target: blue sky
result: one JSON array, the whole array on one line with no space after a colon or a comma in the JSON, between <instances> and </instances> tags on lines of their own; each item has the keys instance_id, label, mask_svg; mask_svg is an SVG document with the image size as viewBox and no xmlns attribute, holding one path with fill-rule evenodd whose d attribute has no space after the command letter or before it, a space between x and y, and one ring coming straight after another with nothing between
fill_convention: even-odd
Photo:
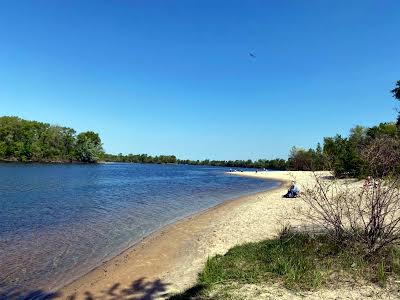
<instances>
[{"instance_id":1,"label":"blue sky","mask_svg":"<svg viewBox=\"0 0 400 300\"><path fill-rule=\"evenodd\" d=\"M357 124L368 126L396 119L396 104L389 92L400 77L400 1L132 1L16 1L0 0L0 115L11 115L73 127L78 131L93 130L100 133L106 150L111 153L174 154L181 158L200 159L248 159L286 157L291 146L312 147L324 137L338 133L346 135L351 127ZM249 52L255 53L255 58L249 57Z\"/></svg>"}]
</instances>

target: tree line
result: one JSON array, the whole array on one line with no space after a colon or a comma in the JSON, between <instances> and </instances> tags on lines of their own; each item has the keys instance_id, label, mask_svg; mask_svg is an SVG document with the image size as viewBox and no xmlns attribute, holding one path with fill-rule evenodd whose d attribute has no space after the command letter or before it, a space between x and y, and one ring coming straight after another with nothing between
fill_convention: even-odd
<instances>
[{"instance_id":1,"label":"tree line","mask_svg":"<svg viewBox=\"0 0 400 300\"><path fill-rule=\"evenodd\" d=\"M145 154L132 154L124 155L121 153L117 155L109 154L104 154L104 161L111 162L139 163L145 163L164 164L168 163L175 164L200 165L217 166L223 167L240 168L253 168L264 169L262 168L270 169L285 170L287 169L286 160L282 159L275 159L271 160L261 159L256 161L248 160L211 160L207 159L203 160L193 160L177 159L175 155L166 155L152 156Z\"/></svg>"},{"instance_id":2,"label":"tree line","mask_svg":"<svg viewBox=\"0 0 400 300\"><path fill-rule=\"evenodd\" d=\"M381 176L388 172L398 172L400 169L400 112L397 118L397 122L385 122L375 126L369 127L365 127L358 125L351 129L349 134L346 138L338 134L333 137L325 137L323 141L323 147L319 143L315 149L292 148L287 162L288 169L293 170L332 170L339 177L363 177L374 173L378 176ZM400 101L400 81L397 81L395 88L391 92L394 98Z\"/></svg>"},{"instance_id":3,"label":"tree line","mask_svg":"<svg viewBox=\"0 0 400 300\"><path fill-rule=\"evenodd\" d=\"M7 161L36 162L96 162L102 158L104 152L102 146L101 140L98 134L92 131L88 131L77 134L74 129L41 122L25 120L17 117L9 116L0 117L0 160Z\"/></svg>"},{"instance_id":4,"label":"tree line","mask_svg":"<svg viewBox=\"0 0 400 300\"><path fill-rule=\"evenodd\" d=\"M161 164L165 164L169 163L173 164L178 162L176 156L172 155L165 155L153 156L145 154L132 154L124 155L121 153L117 155L111 154L107 154L103 155L104 161L111 162L135 163L144 163Z\"/></svg>"},{"instance_id":5,"label":"tree line","mask_svg":"<svg viewBox=\"0 0 400 300\"><path fill-rule=\"evenodd\" d=\"M280 158L270 160L264 159L254 160L187 160L179 159L172 155L163 155L153 156L145 154L108 154L104 152L99 134L89 130L78 134L74 129L35 121L30 121L15 117L0 117L0 160L6 161L63 162L95 162L102 161L111 162L173 164L205 165L235 168L248 168L286 170L333 170L336 176L342 177L346 176L361 177L373 173L372 167L378 173L387 172L387 170L400 171L400 112L396 122L386 122L372 127L354 126L347 137L339 135L332 137L324 137L322 146L319 142L315 148L305 149L297 147L292 147L287 160ZM391 92L394 98L400 101L400 79Z\"/></svg>"},{"instance_id":6,"label":"tree line","mask_svg":"<svg viewBox=\"0 0 400 300\"><path fill-rule=\"evenodd\" d=\"M277 158L277 159L268 160L266 159L261 159L254 161L250 160L208 160L210 159L202 160L179 160L179 163L193 165L206 165L223 167L238 168L251 168L264 169L287 170L287 164L286 160Z\"/></svg>"},{"instance_id":7,"label":"tree line","mask_svg":"<svg viewBox=\"0 0 400 300\"><path fill-rule=\"evenodd\" d=\"M99 134L92 131L88 131L77 134L75 130L71 128L35 121L26 120L13 116L4 116L0 118L0 160L5 161L36 162L85 162L92 163L100 161L133 163L176 164L205 165L230 167L251 168L286 169L286 161L282 159L251 161L253 160L237 160L233 161L217 160L185 160L177 159L175 155L163 155L153 156L145 154L132 154L124 155L120 153L117 155L105 153L102 147L102 143Z\"/></svg>"}]
</instances>

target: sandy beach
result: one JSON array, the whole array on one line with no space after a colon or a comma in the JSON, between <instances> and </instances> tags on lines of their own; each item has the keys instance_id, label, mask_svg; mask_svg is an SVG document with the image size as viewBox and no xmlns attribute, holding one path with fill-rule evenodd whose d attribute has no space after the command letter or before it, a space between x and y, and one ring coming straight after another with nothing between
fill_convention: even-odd
<instances>
[{"instance_id":1,"label":"sandy beach","mask_svg":"<svg viewBox=\"0 0 400 300\"><path fill-rule=\"evenodd\" d=\"M276 236L278 231L289 216L293 208L302 202L298 199L283 199L282 196L286 191L288 183L294 176L300 188L309 182L312 176L311 172L247 172L233 173L232 176L249 176L276 180L282 183L278 188L264 192L232 200L217 206L204 212L177 222L162 229L108 262L60 290L60 299L163 299L174 293L182 291L192 286L196 281L197 275L202 269L207 258L216 254L224 254L232 247L238 244L257 241ZM296 294L275 286L257 287L241 290L239 299L254 299L255 295L263 295L260 299L301 299L305 297L312 299L361 299L365 296L374 298L376 291L375 287L366 285L362 290L358 289L343 287L344 291L339 294L331 290L322 290L314 293Z\"/></svg>"},{"instance_id":2,"label":"sandy beach","mask_svg":"<svg viewBox=\"0 0 400 300\"><path fill-rule=\"evenodd\" d=\"M151 297L157 296L162 298L169 294L184 290L196 282L197 274L202 268L207 257L217 254L222 254L235 245L247 242L261 240L275 235L280 226L279 220L282 213L292 207L294 202L282 200L282 195L286 190L286 182L290 180L289 172L238 172L231 175L252 176L280 181L283 185L278 188L264 192L231 200L201 213L177 222L164 228L148 237L138 244L60 290L60 297L67 300L71 295L77 299L86 299L89 295L94 298L107 299L115 295L130 295L143 296L147 293L152 293ZM302 180L308 176L297 172L296 177Z\"/></svg>"}]
</instances>

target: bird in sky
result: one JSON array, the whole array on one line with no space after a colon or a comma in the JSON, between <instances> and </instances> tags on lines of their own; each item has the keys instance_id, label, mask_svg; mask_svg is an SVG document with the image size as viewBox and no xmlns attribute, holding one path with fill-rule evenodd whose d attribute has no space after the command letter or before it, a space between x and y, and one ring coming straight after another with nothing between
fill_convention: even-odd
<instances>
[{"instance_id":1,"label":"bird in sky","mask_svg":"<svg viewBox=\"0 0 400 300\"><path fill-rule=\"evenodd\" d=\"M249 52L249 56L253 58L256 58L255 54L251 52Z\"/></svg>"}]
</instances>

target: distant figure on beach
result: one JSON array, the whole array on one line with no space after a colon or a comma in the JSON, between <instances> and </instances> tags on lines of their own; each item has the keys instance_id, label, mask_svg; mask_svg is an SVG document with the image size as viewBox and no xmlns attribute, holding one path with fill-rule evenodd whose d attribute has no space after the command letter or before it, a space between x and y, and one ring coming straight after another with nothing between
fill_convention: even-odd
<instances>
[{"instance_id":1,"label":"distant figure on beach","mask_svg":"<svg viewBox=\"0 0 400 300\"><path fill-rule=\"evenodd\" d=\"M375 181L372 176L368 176L365 180L363 185L363 189L368 190L366 189L373 188L378 188L378 182Z\"/></svg>"},{"instance_id":2,"label":"distant figure on beach","mask_svg":"<svg viewBox=\"0 0 400 300\"><path fill-rule=\"evenodd\" d=\"M365 179L363 187L366 188L373 187L373 180L371 176L369 176Z\"/></svg>"},{"instance_id":3,"label":"distant figure on beach","mask_svg":"<svg viewBox=\"0 0 400 300\"><path fill-rule=\"evenodd\" d=\"M295 181L292 181L291 185L288 190L288 192L283 196L286 198L294 198L298 196L300 192L300 190L298 186L297 186Z\"/></svg>"}]
</instances>

